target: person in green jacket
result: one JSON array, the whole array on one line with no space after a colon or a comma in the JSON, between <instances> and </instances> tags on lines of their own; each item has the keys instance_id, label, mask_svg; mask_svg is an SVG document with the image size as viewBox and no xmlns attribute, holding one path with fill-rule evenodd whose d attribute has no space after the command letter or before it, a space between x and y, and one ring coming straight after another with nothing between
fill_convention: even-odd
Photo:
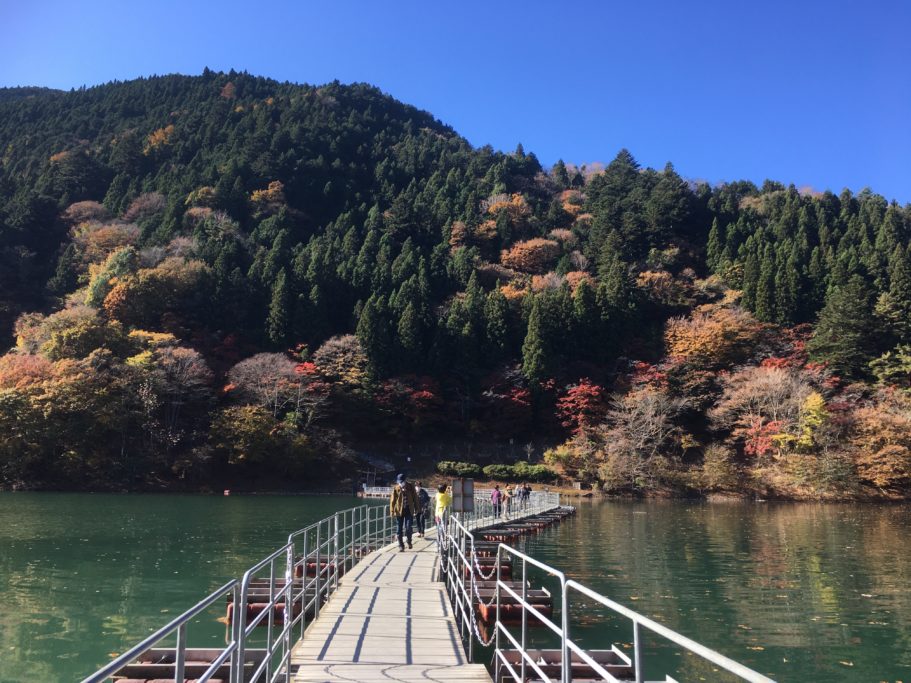
<instances>
[{"instance_id":1,"label":"person in green jacket","mask_svg":"<svg viewBox=\"0 0 911 683\"><path fill-rule=\"evenodd\" d=\"M392 490L390 501L390 515L396 519L397 527L396 533L400 552L405 550L404 539L407 539L408 548L412 549L413 519L419 508L419 504L414 485L407 481L404 473L399 473L396 478L396 484Z\"/></svg>"}]
</instances>

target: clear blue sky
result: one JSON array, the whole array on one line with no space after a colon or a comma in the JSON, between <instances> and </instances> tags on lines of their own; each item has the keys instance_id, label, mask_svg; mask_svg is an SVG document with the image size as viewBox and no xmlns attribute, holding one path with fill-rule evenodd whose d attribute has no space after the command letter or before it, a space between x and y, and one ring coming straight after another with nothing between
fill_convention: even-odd
<instances>
[{"instance_id":1,"label":"clear blue sky","mask_svg":"<svg viewBox=\"0 0 911 683\"><path fill-rule=\"evenodd\" d=\"M476 144L512 150L519 141L548 165L561 157L569 162L609 161L621 147L628 147L643 165L660 167L669 159L685 177L715 181L747 178L760 182L766 177L818 189L871 188L891 199L911 203L911 3L903 0L857 2L803 0L752 2L587 2L471 2L350 2L346 1L196 2L192 0L40 1L0 0L0 85L36 85L69 88L146 75L235 69L295 82L364 81L434 114Z\"/></svg>"}]
</instances>

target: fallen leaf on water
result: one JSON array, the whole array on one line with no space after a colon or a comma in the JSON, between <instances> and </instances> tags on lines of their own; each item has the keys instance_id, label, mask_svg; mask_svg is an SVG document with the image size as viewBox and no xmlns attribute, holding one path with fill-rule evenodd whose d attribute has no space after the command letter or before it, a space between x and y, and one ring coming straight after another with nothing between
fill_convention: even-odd
<instances>
[{"instance_id":1,"label":"fallen leaf on water","mask_svg":"<svg viewBox=\"0 0 911 683\"><path fill-rule=\"evenodd\" d=\"M839 664L841 664L848 667L852 667L854 666L853 662L845 661L839 661Z\"/></svg>"},{"instance_id":2,"label":"fallen leaf on water","mask_svg":"<svg viewBox=\"0 0 911 683\"><path fill-rule=\"evenodd\" d=\"M745 630L752 630L752 628L746 625L742 624L738 624L738 628Z\"/></svg>"},{"instance_id":3,"label":"fallen leaf on water","mask_svg":"<svg viewBox=\"0 0 911 683\"><path fill-rule=\"evenodd\" d=\"M746 649L757 651L763 651L765 648L762 646L748 646L748 648Z\"/></svg>"}]
</instances>

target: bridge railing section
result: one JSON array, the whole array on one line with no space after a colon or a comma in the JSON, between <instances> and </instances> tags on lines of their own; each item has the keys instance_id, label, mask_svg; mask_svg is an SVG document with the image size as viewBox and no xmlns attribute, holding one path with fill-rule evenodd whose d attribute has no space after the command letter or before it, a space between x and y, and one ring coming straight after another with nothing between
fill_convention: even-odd
<instances>
[{"instance_id":1,"label":"bridge railing section","mask_svg":"<svg viewBox=\"0 0 911 683\"><path fill-rule=\"evenodd\" d=\"M287 543L248 569L240 579L227 583L165 626L85 679L82 683L102 683L158 645L174 649L168 660L173 663L173 676L163 680L186 681L187 630L191 621L200 614L224 603L229 603L230 630L227 644L221 649L206 648L212 658L211 665L196 680L201 683L211 680L221 668L229 666L231 683L263 683L290 682L290 657L294 643L304 635L308 621L318 616L320 608L338 587L340 578L366 554L390 543L393 528L386 505L364 505L340 511L290 534Z\"/></svg>"},{"instance_id":2,"label":"bridge railing section","mask_svg":"<svg viewBox=\"0 0 911 683\"><path fill-rule=\"evenodd\" d=\"M444 527L439 530L440 540L441 561L447 591L461 635L467 647L469 659L473 660L475 640L486 646L491 642L481 633L476 607L480 597L477 582L492 579L493 573L485 576L478 560L473 531L506 520L518 519L557 508L560 504L559 493L532 492L526 500L513 499L509 506L502 504L497 510L488 495L479 494L474 498L474 512L451 514Z\"/></svg>"},{"instance_id":3,"label":"bridge railing section","mask_svg":"<svg viewBox=\"0 0 911 683\"><path fill-rule=\"evenodd\" d=\"M633 680L637 683L645 682L646 656L642 635L645 631L694 655L741 680L757 683L774 683L771 679L646 617L567 577L563 572L503 543L498 544L494 564L485 576L476 551L475 530L491 524L493 510L488 501L477 500L475 513L471 515L452 515L442 533L441 548L446 587L460 631L468 649L469 659L473 660L475 643L494 648L495 681L545 681L549 683L572 683L573 669L582 666L590 668L581 678L608 681ZM583 648L572 637L573 616L589 609L592 601L629 621L632 651L629 657L611 643L604 653L610 657L601 657L589 641ZM552 619L528 599L529 579L545 577L559 585L559 604L552 605L551 615L560 615ZM542 493L531 499L524 510L514 511L512 518L559 507L559 495ZM483 601L477 585L482 581L495 585L494 595L486 604L495 619L485 628L481 627L477 606ZM560 642L555 665L542 659L541 640ZM533 623L543 627L543 632L553 634L547 639L531 638L528 626ZM501 619L501 606L506 602L514 609L509 619ZM500 567L511 561L511 581L504 580ZM659 680L673 682L672 672L664 672ZM520 614L516 619L515 606L519 606ZM583 598L589 605L578 604ZM653 662L657 669L662 662Z\"/></svg>"},{"instance_id":4,"label":"bridge railing section","mask_svg":"<svg viewBox=\"0 0 911 683\"><path fill-rule=\"evenodd\" d=\"M367 498L389 498L393 489L391 486L364 486L360 493L361 496ZM475 489L475 494L480 497L487 496L491 493L492 489Z\"/></svg>"},{"instance_id":5,"label":"bridge railing section","mask_svg":"<svg viewBox=\"0 0 911 683\"><path fill-rule=\"evenodd\" d=\"M231 675L232 683L268 681L272 683L281 679L283 674L289 682L292 620L288 617L293 613L292 589L293 585L293 562L292 547L290 543L278 549L246 571L241 581L240 600L233 604L232 625L234 633L233 640L237 643ZM243 668L248 642L253 639L254 631L260 627L266 627L265 649L251 674L243 677ZM260 589L258 596L255 586L264 585L266 590ZM256 584L257 579L266 581ZM183 680L175 676L175 681Z\"/></svg>"},{"instance_id":6,"label":"bridge railing section","mask_svg":"<svg viewBox=\"0 0 911 683\"><path fill-rule=\"evenodd\" d=\"M125 666L157 646L174 644L173 660L175 675L174 680L184 681L189 623L202 613L217 605L223 605L227 599L237 604L240 593L240 581L232 580L218 589L163 627L85 679L82 683L102 683L108 680ZM201 676L196 677L197 683L204 683L211 680L220 667L227 663L233 667L236 661L243 662L244 658L236 659L238 640L232 636L230 640Z\"/></svg>"}]
</instances>

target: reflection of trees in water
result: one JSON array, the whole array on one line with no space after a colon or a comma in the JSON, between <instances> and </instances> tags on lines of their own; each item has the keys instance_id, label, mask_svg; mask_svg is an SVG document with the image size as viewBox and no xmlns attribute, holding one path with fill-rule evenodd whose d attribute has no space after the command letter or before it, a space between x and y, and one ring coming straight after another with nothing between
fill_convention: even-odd
<instances>
[{"instance_id":1,"label":"reflection of trees in water","mask_svg":"<svg viewBox=\"0 0 911 683\"><path fill-rule=\"evenodd\" d=\"M826 673L834 680L851 680L850 671L868 670L886 678L891 666L911 665L911 541L907 534L911 513L908 507L795 504L714 504L675 502L609 503L581 506L578 518L553 530L551 539L534 539L528 546L533 553L625 605L748 664L777 672L785 681L797 672L811 677ZM611 619L606 625L607 612L601 607L573 620L577 635L593 645L606 645L606 634L628 640L626 625ZM897 667L892 677L903 677Z\"/></svg>"}]
</instances>

